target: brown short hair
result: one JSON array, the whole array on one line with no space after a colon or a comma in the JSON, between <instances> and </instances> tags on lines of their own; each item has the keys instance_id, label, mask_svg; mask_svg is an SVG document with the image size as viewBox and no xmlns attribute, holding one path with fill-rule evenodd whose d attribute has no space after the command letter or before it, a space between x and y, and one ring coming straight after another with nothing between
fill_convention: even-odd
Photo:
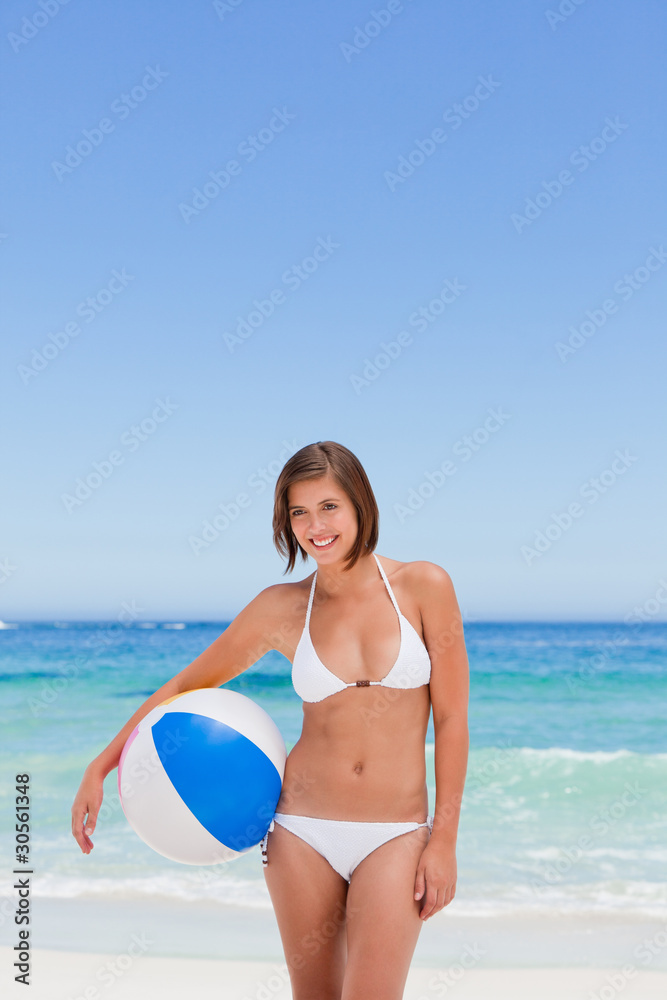
<instances>
[{"instance_id":1,"label":"brown short hair","mask_svg":"<svg viewBox=\"0 0 667 1000\"><path fill-rule=\"evenodd\" d=\"M274 496L273 535L274 543L279 553L288 557L288 564L284 572L291 572L295 565L297 554L301 551L302 561L307 561L308 555L296 539L291 527L287 496L289 486L301 481L319 479L329 474L350 499L357 513L358 527L357 537L344 568L349 571L363 553L371 554L377 545L379 533L379 512L376 500L368 478L358 458L346 447L333 441L319 441L303 447L288 459L277 479Z\"/></svg>"}]
</instances>

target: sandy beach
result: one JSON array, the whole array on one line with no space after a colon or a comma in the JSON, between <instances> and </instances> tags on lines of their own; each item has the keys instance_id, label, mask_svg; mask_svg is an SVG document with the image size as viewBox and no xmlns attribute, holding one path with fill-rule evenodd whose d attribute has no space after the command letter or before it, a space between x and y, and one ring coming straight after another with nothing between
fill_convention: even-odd
<instances>
[{"instance_id":1,"label":"sandy beach","mask_svg":"<svg viewBox=\"0 0 667 1000\"><path fill-rule=\"evenodd\" d=\"M31 945L30 994L14 982L9 996L29 996L34 1000L126 1000L179 997L194 990L202 1000L284 1000L292 996L275 918L272 910L207 903L187 903L164 899L94 898L53 899L36 897ZM429 1000L450 995L462 1000L613 1000L622 993L624 1000L663 1000L667 993L667 926L664 920L604 914L565 917L547 913L482 916L444 910L423 926L405 991L406 1000ZM0 952L6 981L15 958L10 944L13 928L4 924Z\"/></svg>"},{"instance_id":2,"label":"sandy beach","mask_svg":"<svg viewBox=\"0 0 667 1000\"><path fill-rule=\"evenodd\" d=\"M109 996L116 1000L144 1000L155 997L165 1000L195 993L200 1000L288 1000L292 996L284 967L277 963L202 959L141 957L124 968L117 955L44 950L35 954L30 995L33 1000L97 1000ZM460 1000L549 1000L610 1000L622 993L627 1000L663 1000L667 992L667 973L643 971L626 980L617 968L523 968L469 969L462 974L456 965L436 968L412 967L404 994L405 1000L417 1000L454 995ZM11 949L1 948L0 952L4 969L12 962ZM14 984L8 996L25 996L24 987Z\"/></svg>"}]
</instances>

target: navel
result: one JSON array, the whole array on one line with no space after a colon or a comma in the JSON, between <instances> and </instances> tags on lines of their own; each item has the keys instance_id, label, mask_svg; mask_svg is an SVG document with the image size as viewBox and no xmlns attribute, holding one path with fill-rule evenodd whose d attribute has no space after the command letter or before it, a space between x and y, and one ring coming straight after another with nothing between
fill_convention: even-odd
<instances>
[{"instance_id":1,"label":"navel","mask_svg":"<svg viewBox=\"0 0 667 1000\"><path fill-rule=\"evenodd\" d=\"M355 773L359 774L362 772L363 768L363 764L362 762L358 762L354 765L353 769Z\"/></svg>"}]
</instances>

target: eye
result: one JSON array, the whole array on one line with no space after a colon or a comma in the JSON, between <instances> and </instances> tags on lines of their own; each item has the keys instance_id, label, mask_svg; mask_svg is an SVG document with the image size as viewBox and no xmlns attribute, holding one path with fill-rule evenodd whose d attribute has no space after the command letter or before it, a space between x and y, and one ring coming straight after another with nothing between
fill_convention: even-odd
<instances>
[{"instance_id":1,"label":"eye","mask_svg":"<svg viewBox=\"0 0 667 1000\"><path fill-rule=\"evenodd\" d=\"M297 516L304 512L300 509L291 511L291 516ZM325 505L323 509L330 508L336 509L338 504L330 503Z\"/></svg>"}]
</instances>

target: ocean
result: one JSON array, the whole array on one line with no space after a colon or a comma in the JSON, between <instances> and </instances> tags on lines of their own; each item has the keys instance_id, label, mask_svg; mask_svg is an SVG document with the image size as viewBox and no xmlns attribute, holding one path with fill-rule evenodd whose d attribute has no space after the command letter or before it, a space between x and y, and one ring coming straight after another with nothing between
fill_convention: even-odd
<instances>
[{"instance_id":1,"label":"ocean","mask_svg":"<svg viewBox=\"0 0 667 1000\"><path fill-rule=\"evenodd\" d=\"M667 857L667 625L654 623L474 623L464 626L471 673L469 766L458 837L457 911L462 914L610 913L665 918ZM5 858L13 842L13 776L18 773L31 774L34 896L55 899L82 897L205 901L235 906L271 909L258 846L227 865L199 869L167 860L149 849L128 826L118 802L115 769L105 781L105 799L90 856L82 855L70 832L70 808L85 766L108 743L146 697L193 659L223 631L227 623L33 622L0 629L0 677L2 733L2 853ZM302 707L291 686L289 661L272 651L227 686L254 699L274 718L290 750L300 735ZM432 721L426 743L430 812L435 802ZM14 897L8 865L3 865L0 893L4 902Z\"/></svg>"}]
</instances>

